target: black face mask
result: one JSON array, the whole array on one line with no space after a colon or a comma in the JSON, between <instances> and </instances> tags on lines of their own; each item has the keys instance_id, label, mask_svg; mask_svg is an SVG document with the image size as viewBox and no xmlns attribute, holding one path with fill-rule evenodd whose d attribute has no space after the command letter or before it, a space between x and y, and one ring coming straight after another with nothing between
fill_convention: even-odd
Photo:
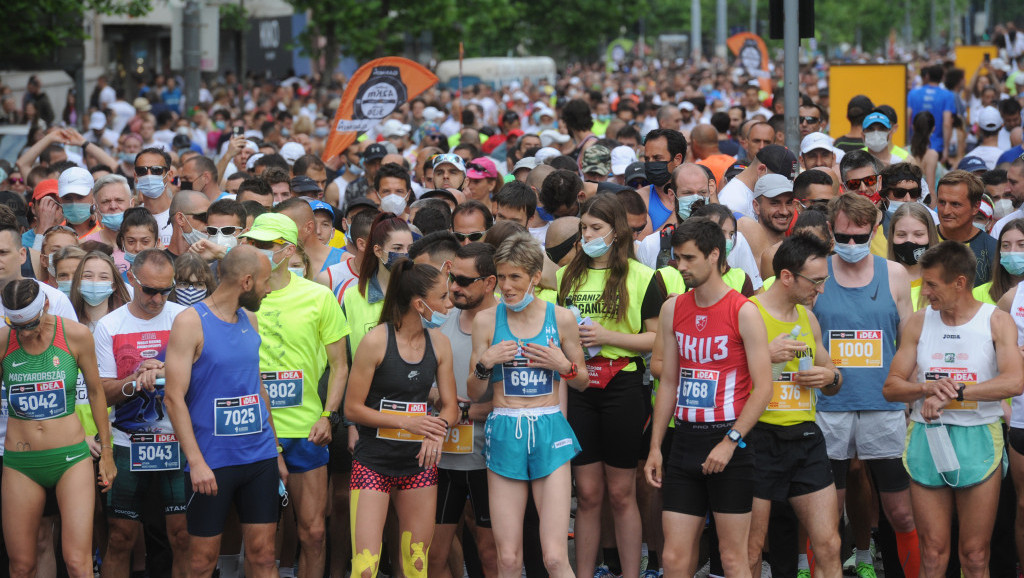
<instances>
[{"instance_id":1,"label":"black face mask","mask_svg":"<svg viewBox=\"0 0 1024 578\"><path fill-rule=\"evenodd\" d=\"M671 174L668 169L668 161L649 161L644 163L647 181L654 185L657 188L662 188L671 180Z\"/></svg>"},{"instance_id":2,"label":"black face mask","mask_svg":"<svg viewBox=\"0 0 1024 578\"><path fill-rule=\"evenodd\" d=\"M906 265L911 266L916 265L923 254L928 248L928 244L921 244L910 242L903 242L905 243L893 244L893 250L894 256L897 261Z\"/></svg>"},{"instance_id":3,"label":"black face mask","mask_svg":"<svg viewBox=\"0 0 1024 578\"><path fill-rule=\"evenodd\" d=\"M568 254L579 240L579 235L578 232L555 246L546 248L546 254L552 262L557 263Z\"/></svg>"},{"instance_id":4,"label":"black face mask","mask_svg":"<svg viewBox=\"0 0 1024 578\"><path fill-rule=\"evenodd\" d=\"M179 190L191 191L193 186L193 182L188 180L180 179L179 182L180 183Z\"/></svg>"}]
</instances>

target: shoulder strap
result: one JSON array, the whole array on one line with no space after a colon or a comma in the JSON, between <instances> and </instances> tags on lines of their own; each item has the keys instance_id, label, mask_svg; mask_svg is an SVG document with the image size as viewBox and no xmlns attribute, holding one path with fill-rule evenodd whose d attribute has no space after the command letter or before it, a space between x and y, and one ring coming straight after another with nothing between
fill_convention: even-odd
<instances>
[{"instance_id":1,"label":"shoulder strap","mask_svg":"<svg viewBox=\"0 0 1024 578\"><path fill-rule=\"evenodd\" d=\"M52 345L63 351L71 354L64 331L63 318L55 315L55 332Z\"/></svg>"}]
</instances>

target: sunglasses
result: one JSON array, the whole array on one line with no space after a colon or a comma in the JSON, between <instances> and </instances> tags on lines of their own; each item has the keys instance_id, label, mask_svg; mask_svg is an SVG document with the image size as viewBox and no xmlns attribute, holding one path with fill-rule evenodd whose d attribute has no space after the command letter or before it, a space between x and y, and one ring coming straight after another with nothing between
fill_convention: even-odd
<instances>
[{"instance_id":1,"label":"sunglasses","mask_svg":"<svg viewBox=\"0 0 1024 578\"><path fill-rule=\"evenodd\" d=\"M641 179L631 181L626 184L632 188L638 188L645 187L649 185L648 181Z\"/></svg>"},{"instance_id":2,"label":"sunglasses","mask_svg":"<svg viewBox=\"0 0 1024 578\"><path fill-rule=\"evenodd\" d=\"M41 324L42 320L42 315L41 315L33 321L23 324L17 324L11 323L9 318L5 317L5 323L12 329L16 331L28 331L36 329Z\"/></svg>"},{"instance_id":3,"label":"sunglasses","mask_svg":"<svg viewBox=\"0 0 1024 578\"><path fill-rule=\"evenodd\" d=\"M915 200L920 199L922 192L922 187L907 189L892 187L888 192L893 196L897 198L903 198L908 195Z\"/></svg>"},{"instance_id":4,"label":"sunglasses","mask_svg":"<svg viewBox=\"0 0 1024 578\"><path fill-rule=\"evenodd\" d=\"M878 181L878 175L872 175L857 179L850 179L845 182L846 189L850 191L854 191L860 188L862 184L868 187L874 187Z\"/></svg>"},{"instance_id":5,"label":"sunglasses","mask_svg":"<svg viewBox=\"0 0 1024 578\"><path fill-rule=\"evenodd\" d=\"M800 124L816 124L821 121L820 117L808 116L799 117Z\"/></svg>"},{"instance_id":6,"label":"sunglasses","mask_svg":"<svg viewBox=\"0 0 1024 578\"><path fill-rule=\"evenodd\" d=\"M139 286L143 293L150 296L161 295L165 297L169 295L176 288L176 284L169 287L162 288L158 288L150 287L139 282Z\"/></svg>"},{"instance_id":7,"label":"sunglasses","mask_svg":"<svg viewBox=\"0 0 1024 578\"><path fill-rule=\"evenodd\" d=\"M207 234L212 237L212 236L220 235L233 236L242 230L240 227L234 226L227 226L221 227L207 226L206 229Z\"/></svg>"},{"instance_id":8,"label":"sunglasses","mask_svg":"<svg viewBox=\"0 0 1024 578\"><path fill-rule=\"evenodd\" d=\"M467 287L476 282L487 278L487 276L469 277L464 276L460 275L456 275L449 273L448 278L450 284L456 284L462 287Z\"/></svg>"},{"instance_id":9,"label":"sunglasses","mask_svg":"<svg viewBox=\"0 0 1024 578\"><path fill-rule=\"evenodd\" d=\"M858 234L846 234L835 232L833 235L837 244L846 245L852 240L859 245L867 243L870 239L870 233Z\"/></svg>"},{"instance_id":10,"label":"sunglasses","mask_svg":"<svg viewBox=\"0 0 1024 578\"><path fill-rule=\"evenodd\" d=\"M467 170L472 170L484 173L489 174L489 169L481 165L474 163L466 163Z\"/></svg>"},{"instance_id":11,"label":"sunglasses","mask_svg":"<svg viewBox=\"0 0 1024 578\"><path fill-rule=\"evenodd\" d=\"M157 176L162 176L168 169L168 167L160 166L135 166L134 169L135 175L141 177L150 174Z\"/></svg>"},{"instance_id":12,"label":"sunglasses","mask_svg":"<svg viewBox=\"0 0 1024 578\"><path fill-rule=\"evenodd\" d=\"M646 224L638 227L631 227L634 236L641 234L646 227Z\"/></svg>"},{"instance_id":13,"label":"sunglasses","mask_svg":"<svg viewBox=\"0 0 1024 578\"><path fill-rule=\"evenodd\" d=\"M468 240L471 242L477 242L481 240L485 235L487 231L479 231L477 232L467 233L463 233L455 232L454 234L458 241L461 242Z\"/></svg>"},{"instance_id":14,"label":"sunglasses","mask_svg":"<svg viewBox=\"0 0 1024 578\"><path fill-rule=\"evenodd\" d=\"M11 184L16 184L21 185L25 182L23 178L17 177L10 177L9 180Z\"/></svg>"}]
</instances>

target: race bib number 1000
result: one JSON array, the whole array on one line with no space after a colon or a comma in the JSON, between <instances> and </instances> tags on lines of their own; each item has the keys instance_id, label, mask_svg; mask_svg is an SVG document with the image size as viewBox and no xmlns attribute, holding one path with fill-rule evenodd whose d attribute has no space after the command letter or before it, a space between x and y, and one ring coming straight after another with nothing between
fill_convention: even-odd
<instances>
[{"instance_id":1,"label":"race bib number 1000","mask_svg":"<svg viewBox=\"0 0 1024 578\"><path fill-rule=\"evenodd\" d=\"M65 394L65 383L61 380L49 382L24 384L9 386L9 402L10 412L15 416L21 419L32 420L45 420L60 416L67 412L67 402Z\"/></svg>"},{"instance_id":2,"label":"race bib number 1000","mask_svg":"<svg viewBox=\"0 0 1024 578\"><path fill-rule=\"evenodd\" d=\"M427 404L418 402L405 402L389 400L381 400L380 405L380 412L386 414L391 414L409 416L413 417L418 416L422 416L426 414ZM417 442L423 440L425 436L414 434L404 429L396 428L378 428L377 433L377 438L398 441Z\"/></svg>"},{"instance_id":3,"label":"race bib number 1000","mask_svg":"<svg viewBox=\"0 0 1024 578\"><path fill-rule=\"evenodd\" d=\"M240 397L215 399L215 436L233 436L254 434L262 432L262 413L259 395L249 395Z\"/></svg>"},{"instance_id":4,"label":"race bib number 1000","mask_svg":"<svg viewBox=\"0 0 1024 578\"><path fill-rule=\"evenodd\" d=\"M875 330L829 330L829 350L833 363L839 368L881 368L883 351L883 331Z\"/></svg>"}]
</instances>

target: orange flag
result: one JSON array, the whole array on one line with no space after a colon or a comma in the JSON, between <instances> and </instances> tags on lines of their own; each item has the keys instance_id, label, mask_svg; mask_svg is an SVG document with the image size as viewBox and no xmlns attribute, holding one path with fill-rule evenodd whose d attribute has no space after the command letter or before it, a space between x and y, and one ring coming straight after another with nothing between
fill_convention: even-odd
<instances>
[{"instance_id":1,"label":"orange flag","mask_svg":"<svg viewBox=\"0 0 1024 578\"><path fill-rule=\"evenodd\" d=\"M744 68L747 74L758 78L761 89L767 91L771 91L770 74L768 66L768 52L764 40L759 36L750 32L740 32L727 39L727 45L732 53L739 59L738 64Z\"/></svg>"},{"instance_id":2,"label":"orange flag","mask_svg":"<svg viewBox=\"0 0 1024 578\"><path fill-rule=\"evenodd\" d=\"M332 129L321 159L326 161L341 153L357 139L358 135L374 128L407 101L416 97L438 82L438 78L426 68L416 62L400 57L385 57L368 62L359 68L349 81L331 125Z\"/></svg>"}]
</instances>

